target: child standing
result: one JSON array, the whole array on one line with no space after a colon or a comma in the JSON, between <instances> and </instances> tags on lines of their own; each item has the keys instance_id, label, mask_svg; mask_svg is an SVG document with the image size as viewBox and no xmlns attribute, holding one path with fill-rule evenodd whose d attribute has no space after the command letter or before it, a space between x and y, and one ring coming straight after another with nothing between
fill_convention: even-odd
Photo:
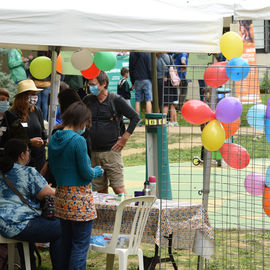
<instances>
[{"instance_id":1,"label":"child standing","mask_svg":"<svg viewBox=\"0 0 270 270\"><path fill-rule=\"evenodd\" d=\"M133 90L130 86L127 80L127 79L129 76L129 70L126 68L122 68L121 70L121 74L122 78L119 80L117 88L117 94L123 97L127 102L131 107L131 105L130 100L131 96L130 92Z\"/></svg>"}]
</instances>

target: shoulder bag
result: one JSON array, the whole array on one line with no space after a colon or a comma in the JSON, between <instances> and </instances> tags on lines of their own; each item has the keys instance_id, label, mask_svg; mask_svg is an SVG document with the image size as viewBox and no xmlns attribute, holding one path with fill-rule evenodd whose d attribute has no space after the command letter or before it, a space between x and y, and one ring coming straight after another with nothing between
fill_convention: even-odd
<instances>
[{"instance_id":1,"label":"shoulder bag","mask_svg":"<svg viewBox=\"0 0 270 270\"><path fill-rule=\"evenodd\" d=\"M54 198L51 196L45 196L43 200L40 203L41 207L40 208L36 208L32 207L29 203L23 196L15 187L11 181L2 173L2 175L3 179L10 189L19 197L22 202L26 204L29 208L35 211L38 210L42 210L42 216L48 219L54 219L55 210L54 207Z\"/></svg>"}]
</instances>

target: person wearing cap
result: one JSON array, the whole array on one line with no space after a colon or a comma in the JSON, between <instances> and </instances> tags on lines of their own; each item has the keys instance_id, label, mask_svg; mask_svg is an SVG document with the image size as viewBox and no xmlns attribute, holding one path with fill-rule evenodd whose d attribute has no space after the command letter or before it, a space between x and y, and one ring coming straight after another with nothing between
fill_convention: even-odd
<instances>
[{"instance_id":1,"label":"person wearing cap","mask_svg":"<svg viewBox=\"0 0 270 270\"><path fill-rule=\"evenodd\" d=\"M45 163L46 158L45 157L45 146L47 139L47 135L46 131L44 127L43 118L41 110L37 107L35 105L38 99L37 93L43 90L42 89L38 89L33 81L29 79L19 82L13 105L9 110L5 112L5 118L6 122L7 130L3 135L1 139L1 143L0 147L4 145L9 139L13 138L17 138L22 139L28 143L31 153L31 157L30 161L28 165L34 167L39 171L41 170Z\"/></svg>"}]
</instances>

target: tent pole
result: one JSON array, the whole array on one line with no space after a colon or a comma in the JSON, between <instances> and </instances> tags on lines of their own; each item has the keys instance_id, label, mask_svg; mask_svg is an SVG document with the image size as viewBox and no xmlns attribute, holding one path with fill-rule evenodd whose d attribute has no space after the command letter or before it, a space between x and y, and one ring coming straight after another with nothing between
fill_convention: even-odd
<instances>
[{"instance_id":1,"label":"tent pole","mask_svg":"<svg viewBox=\"0 0 270 270\"><path fill-rule=\"evenodd\" d=\"M152 84L153 102L153 113L158 113L159 111L158 98L158 94L157 77L157 72L156 57L156 53L151 53L152 73Z\"/></svg>"},{"instance_id":2,"label":"tent pole","mask_svg":"<svg viewBox=\"0 0 270 270\"><path fill-rule=\"evenodd\" d=\"M53 46L54 47L50 47L50 49L52 53L52 70L51 77L50 96L50 100L49 119L49 127L48 134L50 138L51 134L51 133L55 124L56 120L56 114L58 101L57 103L57 97L60 85L60 74L59 76L56 72L56 70L57 52L60 48Z\"/></svg>"}]
</instances>

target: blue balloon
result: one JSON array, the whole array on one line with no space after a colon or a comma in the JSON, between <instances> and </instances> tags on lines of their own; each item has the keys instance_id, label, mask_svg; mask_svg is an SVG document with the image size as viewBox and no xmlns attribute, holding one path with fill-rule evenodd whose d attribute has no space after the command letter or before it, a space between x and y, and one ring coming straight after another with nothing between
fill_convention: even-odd
<instances>
[{"instance_id":1,"label":"blue balloon","mask_svg":"<svg viewBox=\"0 0 270 270\"><path fill-rule=\"evenodd\" d=\"M226 73L229 78L234 81L240 81L246 78L249 72L250 68L248 63L247 60L244 59L240 57L236 57L234 58L233 58L227 63L226 68Z\"/></svg>"},{"instance_id":2,"label":"blue balloon","mask_svg":"<svg viewBox=\"0 0 270 270\"><path fill-rule=\"evenodd\" d=\"M258 104L253 106L248 110L247 115L247 120L250 126L256 129L257 130L264 130L265 128L265 120L266 110L266 106L262 104Z\"/></svg>"},{"instance_id":3,"label":"blue balloon","mask_svg":"<svg viewBox=\"0 0 270 270\"><path fill-rule=\"evenodd\" d=\"M265 185L268 187L270 187L270 166L268 166L266 173L265 181Z\"/></svg>"},{"instance_id":4,"label":"blue balloon","mask_svg":"<svg viewBox=\"0 0 270 270\"><path fill-rule=\"evenodd\" d=\"M268 142L269 144L270 142L270 118L266 118L265 123L265 135Z\"/></svg>"}]
</instances>

